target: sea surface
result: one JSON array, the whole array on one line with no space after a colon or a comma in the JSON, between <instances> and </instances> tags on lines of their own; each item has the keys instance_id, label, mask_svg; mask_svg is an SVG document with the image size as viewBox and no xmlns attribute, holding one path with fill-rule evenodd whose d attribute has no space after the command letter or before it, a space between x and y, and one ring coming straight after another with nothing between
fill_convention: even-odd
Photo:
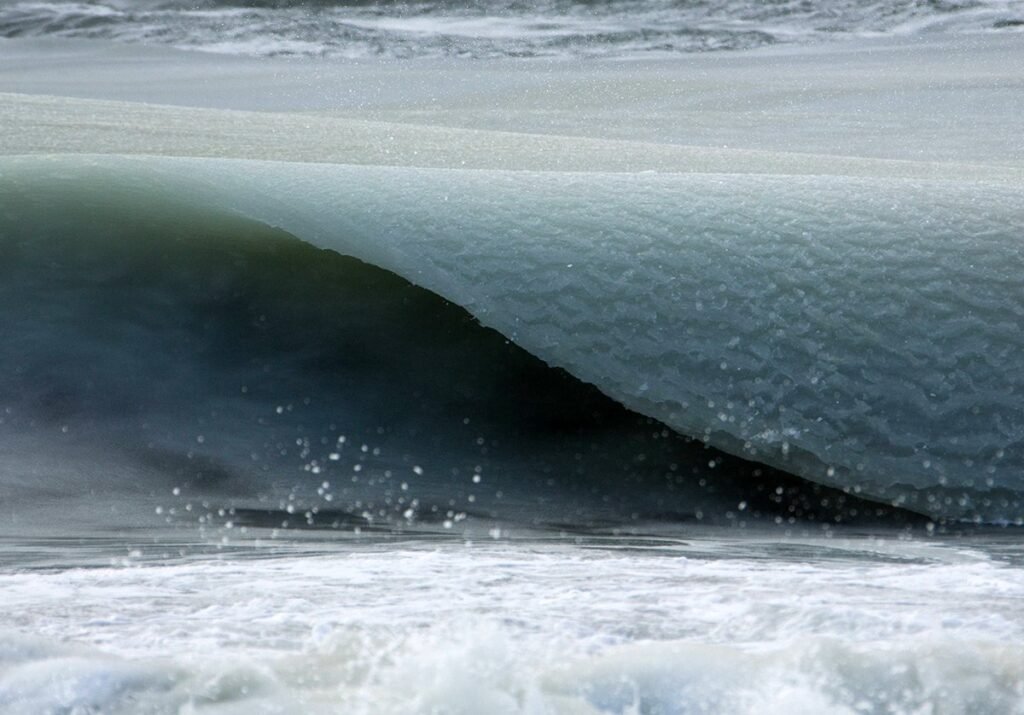
<instances>
[{"instance_id":1,"label":"sea surface","mask_svg":"<svg viewBox=\"0 0 1024 715\"><path fill-rule=\"evenodd\" d=\"M176 713L1024 714L1024 1L622 2L13 1L0 4L0 711L3 715Z\"/></svg>"},{"instance_id":2,"label":"sea surface","mask_svg":"<svg viewBox=\"0 0 1024 715\"><path fill-rule=\"evenodd\" d=\"M896 0L837 0L828 4L781 0L771 2L684 0L499 0L488 2L474 0L393 2L314 0L96 0L75 3L50 0L10 0L0 11L0 36L84 38L167 45L192 50L242 55L358 58L497 57L621 58L749 48L779 43L811 43L851 37L961 33L1018 32L1024 24L1020 3L1013 0Z\"/></svg>"}]
</instances>

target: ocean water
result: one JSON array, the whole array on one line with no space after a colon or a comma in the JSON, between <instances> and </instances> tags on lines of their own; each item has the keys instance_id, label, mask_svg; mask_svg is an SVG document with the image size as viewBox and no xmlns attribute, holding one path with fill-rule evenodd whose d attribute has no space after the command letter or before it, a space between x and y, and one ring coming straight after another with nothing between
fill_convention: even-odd
<instances>
[{"instance_id":1,"label":"ocean water","mask_svg":"<svg viewBox=\"0 0 1024 715\"><path fill-rule=\"evenodd\" d=\"M674 528L674 535L495 538L449 540L341 538L258 541L244 536L213 547L181 539L111 555L112 543L23 542L16 563L0 577L5 596L4 670L0 700L5 712L200 712L693 713L1020 712L1023 674L1019 648L1022 612L1019 540L1002 534L956 544L862 534L826 539L774 533L684 532Z\"/></svg>"},{"instance_id":2,"label":"ocean water","mask_svg":"<svg viewBox=\"0 0 1024 715\"><path fill-rule=\"evenodd\" d=\"M1024 250L1024 2L807 3L614 1L582 3L52 2L0 4L0 713L1024 713Z\"/></svg>"},{"instance_id":3,"label":"ocean water","mask_svg":"<svg viewBox=\"0 0 1024 715\"><path fill-rule=\"evenodd\" d=\"M13 0L0 9L0 37L57 37L98 39L157 44L217 53L269 56L373 58L469 57L476 58L518 57L610 58L749 48L780 43L805 43L853 36L901 36L934 33L1017 32L1024 24L1020 3L1013 0L950 0L941 2L845 0L821 4L785 0L764 3L739 0L722 2L663 0L600 0L596 2L541 0L371 2L320 0L243 1L233 0L91 0L79 3L54 0Z\"/></svg>"}]
</instances>

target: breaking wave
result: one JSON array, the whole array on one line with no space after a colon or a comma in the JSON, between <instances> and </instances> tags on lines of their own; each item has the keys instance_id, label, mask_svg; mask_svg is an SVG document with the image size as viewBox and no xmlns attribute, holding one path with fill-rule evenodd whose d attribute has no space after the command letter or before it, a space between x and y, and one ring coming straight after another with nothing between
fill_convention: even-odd
<instances>
[{"instance_id":1,"label":"breaking wave","mask_svg":"<svg viewBox=\"0 0 1024 715\"><path fill-rule=\"evenodd\" d=\"M790 2L765 3L737 0L721 3L636 0L593 2L546 0L487 2L349 2L287 1L269 2L166 0L143 2L74 2L25 0L0 7L0 37L52 37L99 39L163 45L228 54L399 58L426 57L629 57L748 48L780 43L813 42L834 38L944 33L1018 31L1024 24L1024 13L1019 2L991 0L872 2L849 0L824 5Z\"/></svg>"},{"instance_id":2,"label":"breaking wave","mask_svg":"<svg viewBox=\"0 0 1024 715\"><path fill-rule=\"evenodd\" d=\"M291 513L301 469L303 489L336 497L345 509L320 502L328 521L363 524L396 513L448 521L459 514L524 515L548 505L550 522L570 503L589 519L635 514L687 518L738 503L764 469L739 460L732 471L676 433L819 483L940 518L1013 521L1021 514L1024 295L1019 284L1024 205L1013 183L808 176L469 171L201 159L86 157L5 158L0 169L5 322L5 364L15 365L1 384L6 432L37 445L19 488L46 490L37 473L48 468L38 455L57 445L83 450L106 479L147 469L178 474L182 488L231 490L262 472L260 503L245 502L253 519ZM759 487L771 499L775 480Z\"/></svg>"}]
</instances>

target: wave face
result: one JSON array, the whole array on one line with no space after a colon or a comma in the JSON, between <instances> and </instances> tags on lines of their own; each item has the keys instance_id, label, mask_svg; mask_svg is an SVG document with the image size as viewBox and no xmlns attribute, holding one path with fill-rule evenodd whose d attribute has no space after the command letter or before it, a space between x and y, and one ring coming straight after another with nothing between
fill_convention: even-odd
<instances>
[{"instance_id":1,"label":"wave face","mask_svg":"<svg viewBox=\"0 0 1024 715\"><path fill-rule=\"evenodd\" d=\"M508 525L581 529L640 521L731 521L741 500L745 518L781 515L849 522L891 513L713 450L617 403L593 387L547 365L494 331L482 327L465 310L380 268L303 243L291 235L179 196L175 185L122 166L84 166L74 161L54 176L54 165L18 165L0 189L5 212L0 222L0 329L5 337L0 357L8 369L0 382L0 430L4 471L0 494L16 513L60 503L67 519L95 519L94 496L128 522L192 520L268 527L415 530L448 528L468 517Z\"/></svg>"},{"instance_id":2,"label":"wave face","mask_svg":"<svg viewBox=\"0 0 1024 715\"><path fill-rule=\"evenodd\" d=\"M623 0L585 3L552 0L485 2L377 2L269 1L263 2L168 0L141 2L65 2L58 0L7 2L0 10L0 37L55 37L101 39L158 44L230 54L408 58L413 57L630 57L755 47L779 43L816 41L839 37L1019 30L1024 24L1024 5L1003 0L869 2L850 0L822 5L792 2L766 3L747 1L677 3L672 0Z\"/></svg>"},{"instance_id":3,"label":"wave face","mask_svg":"<svg viewBox=\"0 0 1024 715\"><path fill-rule=\"evenodd\" d=\"M207 211L244 217L399 274L452 300L529 352L576 375L632 409L731 453L776 465L801 476L945 518L1016 519L1024 464L1020 400L1024 384L1021 336L1024 302L1018 278L1024 266L1017 239L1024 230L1024 201L1016 185L817 177L585 174L434 170L228 161L96 158L5 159L2 176L7 206L33 205L65 215L72 196L88 207L98 186L106 203L137 207L181 204L190 216ZM400 343L379 351L384 354L413 353L424 340L411 328ZM171 324L203 324L202 311L180 313L180 297L169 306ZM20 219L14 210L14 233L29 234L41 219ZM173 394L192 394L171 382L158 402L174 405ZM97 359L117 371L121 355ZM52 385L62 368L32 383ZM59 394L34 401L60 405ZM77 287L64 275L54 285ZM251 381L224 388L233 394ZM145 352L172 356L167 347Z\"/></svg>"},{"instance_id":4,"label":"wave face","mask_svg":"<svg viewBox=\"0 0 1024 715\"><path fill-rule=\"evenodd\" d=\"M239 422L212 440L204 423L153 448L175 457L150 465L156 473L192 450L226 486L253 452L274 452L243 437L259 410L233 404L254 365L225 367L227 354L263 353L248 335L231 351L211 340L252 317L221 309L211 272L197 297L161 274L156 258L138 268L158 294L91 293L89 253L110 245L172 245L173 228L209 237L227 217L242 224L231 236L273 233L362 262L339 270L338 283L366 281L375 269L449 301L535 359L562 370L659 427L611 417L613 453L582 468L605 486L640 454L653 455L638 483L617 487L619 514L697 514L709 459L671 456L676 447L633 442L632 434L668 430L811 481L940 518L1012 523L1020 519L1024 474L1023 252L1024 208L1017 36L998 37L697 56L661 63L424 63L424 67L212 58L198 54L98 44L1 43L0 89L61 96L0 95L0 191L6 240L55 247L85 260L51 283L70 292L35 321L24 321L47 288L41 268L59 259L42 251L30 287L10 289L12 331L28 340L34 324L91 329L73 341L90 359L53 364L60 342L24 351L26 372L5 402L34 404L60 418L90 382L74 365L108 365L95 394L118 396L117 374L151 376L126 385L120 412L161 383L124 344L154 345L144 355L174 356L173 333L147 315L119 316L104 333L108 305L160 304L195 350L172 363L192 366L136 412L136 421L182 425L190 404ZM399 424L406 400L387 387L404 381L346 369L344 345L380 326L404 325L362 364L388 364L380 355L415 354L429 342L395 311L381 288L369 302L369 322L334 328L309 364L300 355L310 340L281 332L272 368L284 377L257 403L265 413L325 394L315 424L338 424L327 414L368 380L352 414L377 415L375 390L389 396L389 423ZM446 426L434 453L454 455L436 474L473 473L480 446L449 426L467 417L451 406L438 421L427 406L461 390L456 375L481 369L468 356L458 369L426 369L445 378L407 422ZM540 428L516 454L540 455L537 469L511 456L521 473L575 472L572 440L559 447ZM6 448L28 484L40 486L28 456L48 453L30 426ZM416 363L384 372L399 376L444 363L441 354L497 355L499 347L458 350L448 342ZM691 496L667 496L673 464L697 478ZM333 438L293 433L313 422L296 417L266 444ZM108 437L82 441L83 460L103 464L104 454L88 445L154 441ZM547 421L560 422L558 403L587 404L571 390L548 402ZM598 519L613 491L601 485L583 511ZM469 388L474 395L509 393L495 374ZM187 249L178 262L228 267L231 250L190 262ZM288 481L266 493L270 510L288 506ZM323 467L312 452L302 465L273 462L268 470ZM124 459L113 459L100 474L132 474ZM315 303L334 291L328 283L296 303ZM526 505L544 497L543 486L518 492ZM275 295L273 273L256 269L268 282L255 293ZM495 400L509 416L535 407ZM741 487L716 506L747 501ZM425 461L410 445L388 452ZM211 300L216 320L208 326L201 307ZM515 434L517 420L509 417L496 432ZM96 306L91 313L63 313L65 306ZM343 379L322 368L337 358ZM454 511L433 494L439 512Z\"/></svg>"}]
</instances>

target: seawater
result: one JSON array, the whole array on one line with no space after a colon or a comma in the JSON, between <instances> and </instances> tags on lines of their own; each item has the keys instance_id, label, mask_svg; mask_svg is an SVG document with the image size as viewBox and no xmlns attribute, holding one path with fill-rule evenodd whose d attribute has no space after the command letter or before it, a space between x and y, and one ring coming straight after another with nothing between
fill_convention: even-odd
<instances>
[{"instance_id":1,"label":"seawater","mask_svg":"<svg viewBox=\"0 0 1024 715\"><path fill-rule=\"evenodd\" d=\"M273 538L235 529L198 544L187 531L149 544L149 539L9 542L2 576L5 630L0 665L0 705L4 712L205 713L492 713L817 713L1020 712L1024 698L1024 666L1019 653L1024 601L1021 548L1016 533L949 538L882 530L821 535L814 530L768 531L651 529L647 534L528 534L514 531L415 539L349 536Z\"/></svg>"},{"instance_id":2,"label":"seawater","mask_svg":"<svg viewBox=\"0 0 1024 715\"><path fill-rule=\"evenodd\" d=\"M235 55L404 59L434 57L485 58L612 58L674 55L691 52L743 49L785 43L810 43L852 37L958 33L1017 32L1024 24L1020 2L984 0L927 3L908 0L885 2L843 0L823 6L794 2L763 3L741 0L715 3L662 0L603 0L599 2L544 0L484 2L466 1L359 2L300 0L273 2L242 2L235 0L94 0L86 3L55 0L19 0L0 7L0 38L48 37L83 38L166 45L193 50Z\"/></svg>"},{"instance_id":3,"label":"seawater","mask_svg":"<svg viewBox=\"0 0 1024 715\"><path fill-rule=\"evenodd\" d=\"M0 12L0 714L112 713L1024 713L1024 555L1020 532L1024 298L1020 288L1024 182L1021 3L519 3L10 2Z\"/></svg>"}]
</instances>

